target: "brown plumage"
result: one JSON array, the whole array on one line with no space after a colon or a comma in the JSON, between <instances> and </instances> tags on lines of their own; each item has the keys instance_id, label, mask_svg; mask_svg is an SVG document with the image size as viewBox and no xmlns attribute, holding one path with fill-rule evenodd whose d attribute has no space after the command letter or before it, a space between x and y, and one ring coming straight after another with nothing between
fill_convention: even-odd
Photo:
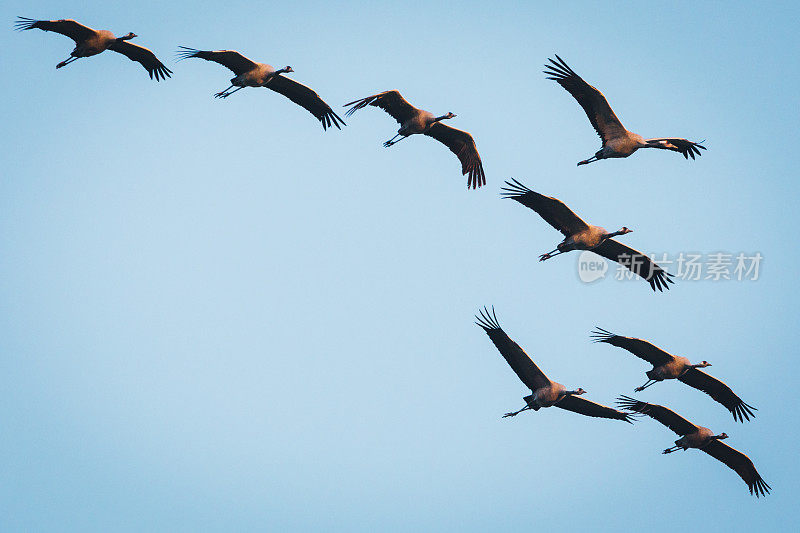
<instances>
[{"instance_id":1,"label":"brown plumage","mask_svg":"<svg viewBox=\"0 0 800 533\"><path fill-rule=\"evenodd\" d=\"M601 342L625 349L637 357L646 361L653 365L653 369L646 372L648 380L644 385L635 389L638 393L656 382L671 379L676 379L707 394L730 411L736 421L742 422L756 416L753 412L756 408L747 404L739 397L723 382L698 369L712 365L706 361L693 364L686 357L673 355L642 339L620 336L598 327L592 334L595 342Z\"/></svg>"},{"instance_id":2,"label":"brown plumage","mask_svg":"<svg viewBox=\"0 0 800 533\"><path fill-rule=\"evenodd\" d=\"M764 496L770 492L771 488L761 477L751 460L745 454L719 441L728 438L726 433L716 435L709 429L692 423L664 406L642 402L626 396L621 396L618 400L617 404L624 409L640 413L650 417L661 423L680 436L673 447L666 449L662 453L666 454L682 449L696 448L701 450L725 464L736 472L746 483L751 494L758 496Z\"/></svg>"},{"instance_id":3,"label":"brown plumage","mask_svg":"<svg viewBox=\"0 0 800 533\"><path fill-rule=\"evenodd\" d=\"M111 50L121 54L141 64L147 71L151 79L158 81L170 77L171 71L149 49L127 42L137 36L133 32L121 37L115 37L112 32L105 30L94 30L75 21L66 19L49 21L37 20L19 16L15 26L18 31L29 30L35 28L64 35L72 39L76 45L69 58L59 63L55 68L61 68L83 57L88 57L99 54L106 50Z\"/></svg>"},{"instance_id":4,"label":"brown plumage","mask_svg":"<svg viewBox=\"0 0 800 533\"><path fill-rule=\"evenodd\" d=\"M232 71L236 76L230 80L231 85L226 89L214 95L218 98L226 98L240 89L247 87L265 87L285 96L293 102L307 110L319 120L324 130L332 125L340 129L345 123L317 93L308 87L281 75L295 71L289 66L280 69L276 69L270 65L253 61L234 50L204 51L182 46L177 54L180 60L191 58L198 58L218 63ZM238 87L231 91L232 87Z\"/></svg>"},{"instance_id":5,"label":"brown plumage","mask_svg":"<svg viewBox=\"0 0 800 533\"><path fill-rule=\"evenodd\" d=\"M686 159L700 156L700 149L706 150L701 144L681 138L659 138L645 139L641 136L626 129L611 108L603 94L597 89L587 83L570 68L557 54L555 59L551 59L544 72L550 80L556 81L575 98L584 110L591 123L603 142L602 148L591 158L579 162L578 166L606 158L621 158L628 157L640 148L654 148L665 149L681 153Z\"/></svg>"},{"instance_id":6,"label":"brown plumage","mask_svg":"<svg viewBox=\"0 0 800 533\"><path fill-rule=\"evenodd\" d=\"M537 411L541 408L554 406L588 416L606 418L632 422L631 417L625 413L578 397L586 392L581 388L569 391L562 384L551 381L538 367L516 342L510 339L500 326L493 309L491 313L485 307L476 318L476 324L483 328L498 350L523 383L531 390L532 394L525 397L526 406L516 412L506 413L504 417L515 416L521 412L530 409Z\"/></svg>"},{"instance_id":7,"label":"brown plumage","mask_svg":"<svg viewBox=\"0 0 800 533\"><path fill-rule=\"evenodd\" d=\"M587 224L562 202L555 198L542 195L531 190L516 180L506 181L506 187L502 188L502 197L513 199L538 213L545 221L564 235L565 239L553 251L540 255L540 262L572 250L589 250L611 260L619 263L647 281L653 290L669 289L668 283L673 283L670 275L648 257L640 252L616 241L612 237L629 233L634 231L624 227L615 232L608 233L604 228Z\"/></svg>"},{"instance_id":8,"label":"brown plumage","mask_svg":"<svg viewBox=\"0 0 800 533\"><path fill-rule=\"evenodd\" d=\"M437 117L429 112L416 108L407 102L396 89L380 93L345 104L345 108L352 105L345 115L350 116L356 111L369 105L381 108L391 116L401 125L397 135L383 144L386 148L411 135L418 134L424 134L437 140L449 148L458 158L462 165L462 175L468 175L468 188L476 188L485 184L485 176L480 158L473 138L469 133L445 125L440 122L457 116L451 113ZM395 140L398 136L402 139Z\"/></svg>"}]
</instances>

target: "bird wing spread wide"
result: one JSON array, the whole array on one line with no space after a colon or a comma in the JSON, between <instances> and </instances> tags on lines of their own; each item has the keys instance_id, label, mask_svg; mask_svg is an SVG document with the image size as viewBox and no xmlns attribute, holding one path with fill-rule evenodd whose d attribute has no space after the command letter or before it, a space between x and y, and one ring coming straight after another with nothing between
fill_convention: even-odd
<instances>
[{"instance_id":1,"label":"bird wing spread wide","mask_svg":"<svg viewBox=\"0 0 800 533\"><path fill-rule=\"evenodd\" d=\"M747 485L751 494L758 496L764 496L769 493L771 488L761 477L757 471L752 461L746 455L718 440L714 440L702 448L703 451L725 464L730 468L737 472Z\"/></svg>"},{"instance_id":2,"label":"bird wing spread wide","mask_svg":"<svg viewBox=\"0 0 800 533\"><path fill-rule=\"evenodd\" d=\"M668 283L675 283L669 278L672 276L655 263L647 256L636 250L624 245L613 239L607 239L598 246L592 249L592 251L606 258L619 263L641 277L648 281L652 289L662 291L669 288Z\"/></svg>"},{"instance_id":3,"label":"bird wing spread wide","mask_svg":"<svg viewBox=\"0 0 800 533\"><path fill-rule=\"evenodd\" d=\"M270 80L265 87L285 96L298 105L304 108L314 115L322 124L324 130L333 125L340 129L340 124L345 125L344 121L334 112L328 104L323 101L317 93L310 88L302 84L278 74Z\"/></svg>"},{"instance_id":4,"label":"bird wing spread wide","mask_svg":"<svg viewBox=\"0 0 800 533\"><path fill-rule=\"evenodd\" d=\"M604 144L610 139L626 135L626 130L611 108L603 94L597 89L587 83L570 68L557 54L556 60L548 59L552 63L545 66L548 70L544 71L548 78L557 82L575 98L584 110L592 125L599 135Z\"/></svg>"},{"instance_id":5,"label":"bird wing spread wide","mask_svg":"<svg viewBox=\"0 0 800 533\"><path fill-rule=\"evenodd\" d=\"M476 188L485 184L485 176L480 158L473 137L467 132L453 128L437 122L424 134L433 138L447 146L458 158L462 165L462 175L468 175L468 187Z\"/></svg>"},{"instance_id":6,"label":"bird wing spread wide","mask_svg":"<svg viewBox=\"0 0 800 533\"><path fill-rule=\"evenodd\" d=\"M198 58L215 62L229 69L237 76L254 69L259 65L257 63L247 58L238 52L233 50L207 51L197 50L192 48L181 46L177 56L181 59Z\"/></svg>"},{"instance_id":7,"label":"bird wing spread wide","mask_svg":"<svg viewBox=\"0 0 800 533\"><path fill-rule=\"evenodd\" d=\"M621 420L632 423L632 419L630 415L612 408L584 399L574 395L567 395L555 404L555 406L571 411L588 416Z\"/></svg>"},{"instance_id":8,"label":"bird wing spread wide","mask_svg":"<svg viewBox=\"0 0 800 533\"><path fill-rule=\"evenodd\" d=\"M155 55L152 51L144 47L133 44L127 41L116 41L108 48L125 56L134 61L139 62L148 72L151 79L155 78L156 80L169 78L172 71L165 66Z\"/></svg>"},{"instance_id":9,"label":"bird wing spread wide","mask_svg":"<svg viewBox=\"0 0 800 533\"><path fill-rule=\"evenodd\" d=\"M513 178L511 182L507 181L502 193L503 197L513 199L538 213L546 222L559 231L566 237L573 235L589 228L587 224L562 202L556 198L542 195L531 190Z\"/></svg>"},{"instance_id":10,"label":"bird wing spread wide","mask_svg":"<svg viewBox=\"0 0 800 533\"><path fill-rule=\"evenodd\" d=\"M755 416L752 411L754 408L745 403L724 383L700 370L695 368L691 368L681 376L678 379L690 386L704 392L710 396L716 401L725 406L733 415L735 419L741 422Z\"/></svg>"},{"instance_id":11,"label":"bird wing spread wide","mask_svg":"<svg viewBox=\"0 0 800 533\"><path fill-rule=\"evenodd\" d=\"M659 366L667 363L675 359L672 355L647 341L641 339L616 335L600 328L593 332L593 337L596 342L603 342L625 349L637 357L650 363L654 366Z\"/></svg>"},{"instance_id":12,"label":"bird wing spread wide","mask_svg":"<svg viewBox=\"0 0 800 533\"><path fill-rule=\"evenodd\" d=\"M680 436L698 431L698 427L668 408L657 404L651 404L639 401L627 396L622 396L617 400L617 405L627 410L634 411L650 417L656 420L667 427Z\"/></svg>"},{"instance_id":13,"label":"bird wing spread wide","mask_svg":"<svg viewBox=\"0 0 800 533\"><path fill-rule=\"evenodd\" d=\"M65 19L49 21L31 19L24 17L19 17L15 24L18 30L25 30L37 28L46 31L55 32L66 36L72 39L77 44L94 35L96 31L73 20L69 19Z\"/></svg>"},{"instance_id":14,"label":"bird wing spread wide","mask_svg":"<svg viewBox=\"0 0 800 533\"><path fill-rule=\"evenodd\" d=\"M551 385L551 382L519 345L510 338L499 325L493 310L491 314L485 308L477 317L477 324L483 328L498 350L518 376L521 381L532 391Z\"/></svg>"},{"instance_id":15,"label":"bird wing spread wide","mask_svg":"<svg viewBox=\"0 0 800 533\"><path fill-rule=\"evenodd\" d=\"M351 115L357 110L370 105L378 107L384 110L397 121L401 125L416 115L420 111L410 104L395 90L390 90L364 98L345 104L345 107L352 106L346 113L347 116Z\"/></svg>"},{"instance_id":16,"label":"bird wing spread wide","mask_svg":"<svg viewBox=\"0 0 800 533\"><path fill-rule=\"evenodd\" d=\"M644 140L651 147L665 149L678 152L682 154L687 160L690 156L694 160L696 157L701 155L700 149L705 150L706 148L700 143L704 142L697 143L681 138L656 138Z\"/></svg>"}]
</instances>

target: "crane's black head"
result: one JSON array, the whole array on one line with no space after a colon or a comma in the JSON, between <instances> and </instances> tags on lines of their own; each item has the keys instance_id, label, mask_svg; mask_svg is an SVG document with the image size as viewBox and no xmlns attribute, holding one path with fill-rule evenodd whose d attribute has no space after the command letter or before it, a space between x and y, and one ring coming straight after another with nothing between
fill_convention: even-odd
<instances>
[{"instance_id":1,"label":"crane's black head","mask_svg":"<svg viewBox=\"0 0 800 533\"><path fill-rule=\"evenodd\" d=\"M132 32L129 32L129 33L119 39L125 40L129 40L134 38L138 36Z\"/></svg>"},{"instance_id":2,"label":"crane's black head","mask_svg":"<svg viewBox=\"0 0 800 533\"><path fill-rule=\"evenodd\" d=\"M581 395L586 393L587 392L583 389L579 387L573 394L576 395Z\"/></svg>"},{"instance_id":3,"label":"crane's black head","mask_svg":"<svg viewBox=\"0 0 800 533\"><path fill-rule=\"evenodd\" d=\"M291 66L287 66L282 70L287 73L291 72L295 72L294 71Z\"/></svg>"},{"instance_id":4,"label":"crane's black head","mask_svg":"<svg viewBox=\"0 0 800 533\"><path fill-rule=\"evenodd\" d=\"M717 439L727 439L728 437L728 435L724 432L717 436Z\"/></svg>"},{"instance_id":5,"label":"crane's black head","mask_svg":"<svg viewBox=\"0 0 800 533\"><path fill-rule=\"evenodd\" d=\"M709 366L713 366L707 361L703 360L702 362L696 365L699 368L703 368Z\"/></svg>"},{"instance_id":6,"label":"crane's black head","mask_svg":"<svg viewBox=\"0 0 800 533\"><path fill-rule=\"evenodd\" d=\"M457 115L451 112L449 112L442 118L447 119L448 119L456 117Z\"/></svg>"},{"instance_id":7,"label":"crane's black head","mask_svg":"<svg viewBox=\"0 0 800 533\"><path fill-rule=\"evenodd\" d=\"M633 230L626 227L622 227L619 231L619 234L622 235L627 234L633 232Z\"/></svg>"}]
</instances>

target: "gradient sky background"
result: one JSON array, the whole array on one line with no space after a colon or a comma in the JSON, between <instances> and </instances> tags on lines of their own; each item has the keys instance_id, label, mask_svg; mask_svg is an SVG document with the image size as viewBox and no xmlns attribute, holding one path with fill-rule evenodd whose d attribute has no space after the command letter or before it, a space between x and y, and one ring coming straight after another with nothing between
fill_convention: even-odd
<instances>
[{"instance_id":1,"label":"gradient sky background","mask_svg":"<svg viewBox=\"0 0 800 533\"><path fill-rule=\"evenodd\" d=\"M0 188L0 412L2 418L0 524L1 530L323 530L328 531L515 530L551 527L566 530L784 529L796 519L798 413L785 403L797 400L797 242L798 50L796 2L743 7L728 3L610 4L449 3L207 2L9 2L2 4L2 165ZM649 418L630 425L549 409L503 421L501 413L521 407L526 390L472 319L479 306L494 304L503 328L555 379L606 405L644 382L647 365L620 349L588 342L593 326L648 339L674 353L714 363L710 371L759 409L756 420L742 425L700 392L674 382L659 383L637 397L669 406L695 422L730 435L729 444L750 456L774 493L757 501L734 472L697 450L663 457L675 434ZM647 252L759 252L765 257L758 282L679 281L668 294L653 293L643 281L580 283L574 253L540 264L536 256L553 248L561 236L531 211L499 197L499 187L509 177L563 200L592 224L635 229L623 242ZM296 69L293 78L312 87L337 110L348 101L395 87L419 108L459 115L449 124L472 132L484 162L488 186L468 192L454 155L430 139L412 138L389 150L380 147L398 126L378 108L359 111L344 130L323 131L311 115L270 90L246 89L221 102L211 97L233 76L221 66L198 60L173 63L176 46L238 50L255 60ZM540 71L553 52L606 94L625 126L647 137L676 136L705 141L708 149L696 162L656 149L576 168L601 145L576 101ZM167 82L153 83L139 66L110 51L55 71L74 43L57 33L11 31L16 15L45 19L69 18L120 34L132 31L175 72Z\"/></svg>"}]
</instances>

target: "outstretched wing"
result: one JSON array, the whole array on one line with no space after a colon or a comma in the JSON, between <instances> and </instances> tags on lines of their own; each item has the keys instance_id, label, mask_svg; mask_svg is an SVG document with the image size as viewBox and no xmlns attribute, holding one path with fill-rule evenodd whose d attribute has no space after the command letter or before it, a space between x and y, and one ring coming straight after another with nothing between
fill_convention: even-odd
<instances>
[{"instance_id":1,"label":"outstretched wing","mask_svg":"<svg viewBox=\"0 0 800 533\"><path fill-rule=\"evenodd\" d=\"M748 487L751 494L758 496L764 496L770 492L771 488L761 477L757 471L752 461L746 455L718 440L715 440L700 449L703 451L722 462L735 471L744 480Z\"/></svg>"},{"instance_id":2,"label":"outstretched wing","mask_svg":"<svg viewBox=\"0 0 800 533\"><path fill-rule=\"evenodd\" d=\"M651 363L654 367L668 363L674 359L672 355L665 351L644 340L636 338L617 335L597 326L596 330L592 332L592 337L595 342L604 342L624 349L628 351L639 358Z\"/></svg>"},{"instance_id":3,"label":"outstretched wing","mask_svg":"<svg viewBox=\"0 0 800 533\"><path fill-rule=\"evenodd\" d=\"M561 201L556 198L542 195L531 190L515 179L511 181L506 181L501 193L504 198L510 198L515 200L538 213L544 220L567 237L589 228L588 225Z\"/></svg>"},{"instance_id":4,"label":"outstretched wing","mask_svg":"<svg viewBox=\"0 0 800 533\"><path fill-rule=\"evenodd\" d=\"M353 106L346 111L346 116L350 116L356 111L368 105L379 107L385 111L401 124L412 118L418 113L418 109L410 104L395 90L381 92L380 93L348 103L344 107Z\"/></svg>"},{"instance_id":5,"label":"outstretched wing","mask_svg":"<svg viewBox=\"0 0 800 533\"><path fill-rule=\"evenodd\" d=\"M555 406L571 411L588 416L613 419L622 420L633 424L633 419L630 414L584 399L574 395L567 395L555 404Z\"/></svg>"},{"instance_id":6,"label":"outstretched wing","mask_svg":"<svg viewBox=\"0 0 800 533\"><path fill-rule=\"evenodd\" d=\"M698 369L692 368L677 379L692 387L702 391L711 396L714 400L723 405L732 413L735 420L742 422L755 416L752 411L757 409L747 404L730 389L726 384Z\"/></svg>"},{"instance_id":7,"label":"outstretched wing","mask_svg":"<svg viewBox=\"0 0 800 533\"><path fill-rule=\"evenodd\" d=\"M702 141L698 143L681 138L656 138L644 140L650 147L664 149L675 151L681 153L687 160L690 156L694 160L696 156L700 156L701 154L700 149L704 150L706 149L701 143L705 141Z\"/></svg>"},{"instance_id":8,"label":"outstretched wing","mask_svg":"<svg viewBox=\"0 0 800 533\"><path fill-rule=\"evenodd\" d=\"M177 55L180 60L191 58L200 58L209 61L215 62L227 68L238 76L257 67L257 63L247 58L238 52L231 50L209 51L203 51L183 46L180 46Z\"/></svg>"},{"instance_id":9,"label":"outstretched wing","mask_svg":"<svg viewBox=\"0 0 800 533\"><path fill-rule=\"evenodd\" d=\"M678 435L682 436L699 430L695 425L669 409L660 405L638 401L633 398L623 395L618 398L617 405L624 409L640 413L650 417L656 420L666 426Z\"/></svg>"},{"instance_id":10,"label":"outstretched wing","mask_svg":"<svg viewBox=\"0 0 800 533\"><path fill-rule=\"evenodd\" d=\"M344 121L332 110L330 106L321 99L317 93L310 88L291 79L285 77L281 75L274 76L265 87L285 96L311 113L320 121L324 130L333 125L341 130L341 125L345 125Z\"/></svg>"},{"instance_id":11,"label":"outstretched wing","mask_svg":"<svg viewBox=\"0 0 800 533\"><path fill-rule=\"evenodd\" d=\"M94 30L75 21L70 19L65 19L49 21L37 20L19 16L17 21L15 21L15 29L19 31L28 30L36 28L46 31L55 32L66 36L72 39L77 44L97 33Z\"/></svg>"},{"instance_id":12,"label":"outstretched wing","mask_svg":"<svg viewBox=\"0 0 800 533\"><path fill-rule=\"evenodd\" d=\"M170 77L172 71L165 66L150 50L144 47L133 44L127 41L116 41L108 48L123 55L134 61L139 62L148 72L151 79L155 78L156 81Z\"/></svg>"},{"instance_id":13,"label":"outstretched wing","mask_svg":"<svg viewBox=\"0 0 800 533\"><path fill-rule=\"evenodd\" d=\"M532 391L548 386L552 383L517 343L510 339L500 326L493 309L491 313L485 307L476 318L476 324L483 328L496 347L503 356L522 382Z\"/></svg>"},{"instance_id":14,"label":"outstretched wing","mask_svg":"<svg viewBox=\"0 0 800 533\"><path fill-rule=\"evenodd\" d=\"M592 125L597 132L604 144L610 139L624 135L626 131L620 121L611 108L603 94L597 89L587 83L570 68L557 54L556 60L550 59L551 64L546 64L544 73L552 80L556 81L574 97L584 110Z\"/></svg>"},{"instance_id":15,"label":"outstretched wing","mask_svg":"<svg viewBox=\"0 0 800 533\"><path fill-rule=\"evenodd\" d=\"M673 276L665 271L648 257L640 252L636 250L624 245L613 239L607 239L598 246L592 249L592 251L606 258L619 263L641 277L648 281L652 289L662 291L669 288L668 283L674 283L670 278Z\"/></svg>"},{"instance_id":16,"label":"outstretched wing","mask_svg":"<svg viewBox=\"0 0 800 533\"><path fill-rule=\"evenodd\" d=\"M458 158L462 165L462 175L468 175L468 188L474 188L479 187L485 184L485 175L483 170L482 163L473 138L469 133L445 125L438 121L424 134L437 140L447 146Z\"/></svg>"}]
</instances>

